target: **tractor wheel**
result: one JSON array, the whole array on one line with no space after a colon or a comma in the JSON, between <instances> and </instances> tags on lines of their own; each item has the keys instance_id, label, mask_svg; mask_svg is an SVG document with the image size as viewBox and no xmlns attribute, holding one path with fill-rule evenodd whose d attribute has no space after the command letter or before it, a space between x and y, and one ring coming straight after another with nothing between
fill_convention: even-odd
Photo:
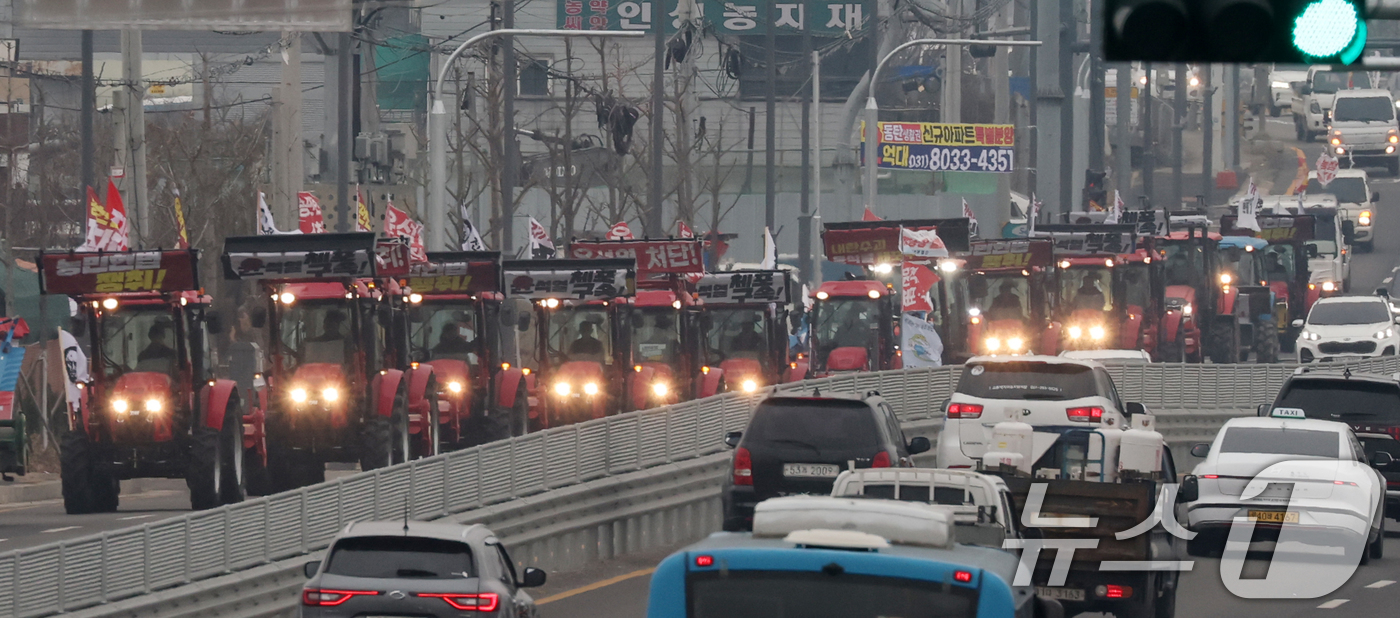
<instances>
[{"instance_id":1,"label":"tractor wheel","mask_svg":"<svg viewBox=\"0 0 1400 618\"><path fill-rule=\"evenodd\" d=\"M430 377L424 394L424 398L428 404L428 411L423 423L422 429L412 444L412 459L435 456L440 452L441 436L440 414L438 409L437 384L435 377Z\"/></svg>"},{"instance_id":2,"label":"tractor wheel","mask_svg":"<svg viewBox=\"0 0 1400 618\"><path fill-rule=\"evenodd\" d=\"M110 464L99 461L95 461L91 471L91 479L93 512L100 513L108 513L117 511L119 504L120 482Z\"/></svg>"},{"instance_id":3,"label":"tractor wheel","mask_svg":"<svg viewBox=\"0 0 1400 618\"><path fill-rule=\"evenodd\" d=\"M1253 346L1257 363L1264 364L1270 364L1278 362L1280 353L1279 334L1271 321L1257 322L1254 329L1254 339Z\"/></svg>"},{"instance_id":4,"label":"tractor wheel","mask_svg":"<svg viewBox=\"0 0 1400 618\"><path fill-rule=\"evenodd\" d=\"M362 431L362 451L360 459L361 470L365 471L385 467L403 462L410 451L410 437L407 425L407 399L405 387L401 384L395 396L393 406L388 417L379 415L377 411L371 411L372 418L366 422Z\"/></svg>"},{"instance_id":5,"label":"tractor wheel","mask_svg":"<svg viewBox=\"0 0 1400 618\"><path fill-rule=\"evenodd\" d=\"M231 504L241 502L247 497L247 480L245 462L245 451L243 443L243 409L240 401L235 396L230 399L225 417L223 429L220 433L220 440L222 445L220 499L220 504Z\"/></svg>"},{"instance_id":6,"label":"tractor wheel","mask_svg":"<svg viewBox=\"0 0 1400 618\"><path fill-rule=\"evenodd\" d=\"M225 458L222 452L227 446L220 440L221 432L201 425L195 428L191 439L189 460L186 478L192 510L205 510L219 506L219 498L222 489L223 477L223 468L219 463Z\"/></svg>"},{"instance_id":7,"label":"tractor wheel","mask_svg":"<svg viewBox=\"0 0 1400 618\"><path fill-rule=\"evenodd\" d=\"M1212 342L1210 353L1210 358L1214 364L1226 364L1238 362L1240 348L1238 328L1232 318L1216 319L1211 325L1210 341Z\"/></svg>"},{"instance_id":8,"label":"tractor wheel","mask_svg":"<svg viewBox=\"0 0 1400 618\"><path fill-rule=\"evenodd\" d=\"M529 406L527 390L523 381L518 387L513 408L510 410L508 418L509 428L509 435L517 437L525 435L528 431L528 424Z\"/></svg>"},{"instance_id":9,"label":"tractor wheel","mask_svg":"<svg viewBox=\"0 0 1400 618\"><path fill-rule=\"evenodd\" d=\"M81 431L71 430L63 436L60 445L61 481L65 511L71 515L92 513L94 509L93 501L92 472L93 464L87 436Z\"/></svg>"}]
</instances>

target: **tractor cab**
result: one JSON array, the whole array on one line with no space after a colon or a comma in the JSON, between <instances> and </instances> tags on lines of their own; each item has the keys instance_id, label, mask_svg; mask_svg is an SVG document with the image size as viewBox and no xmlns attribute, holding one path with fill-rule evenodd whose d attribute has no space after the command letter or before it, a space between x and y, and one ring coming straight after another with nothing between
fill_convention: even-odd
<instances>
[{"instance_id":1,"label":"tractor cab","mask_svg":"<svg viewBox=\"0 0 1400 618\"><path fill-rule=\"evenodd\" d=\"M699 320L704 366L711 369L704 375L717 374L723 377L723 390L751 393L762 387L803 379L807 372L808 361L804 358L790 359L788 334L786 329L788 308L791 302L792 279L786 270L742 270L719 273L706 273L697 283L697 297L703 303Z\"/></svg>"},{"instance_id":2,"label":"tractor cab","mask_svg":"<svg viewBox=\"0 0 1400 618\"><path fill-rule=\"evenodd\" d=\"M70 426L60 449L65 506L69 514L116 511L120 480L147 477L186 478L193 509L205 509L242 500L245 494L245 448L252 459L261 457L256 445L245 443L245 420L252 420L253 434L261 428L258 419L245 419L239 393L233 381L216 378L209 353L212 316L198 282L197 253L189 250L108 253L40 253L41 285L45 294L68 294L77 302L87 331L91 368L80 407L70 413Z\"/></svg>"},{"instance_id":3,"label":"tractor cab","mask_svg":"<svg viewBox=\"0 0 1400 618\"><path fill-rule=\"evenodd\" d=\"M438 453L439 414L437 381L431 366L410 361L407 292L394 277L408 274L406 246L389 241L389 260L370 233L279 236L228 237L225 241L224 265L226 279L258 281L269 304L255 318L256 328L264 322L269 331L268 372L257 402L266 416L269 492L323 482L326 462L357 462L364 471Z\"/></svg>"},{"instance_id":4,"label":"tractor cab","mask_svg":"<svg viewBox=\"0 0 1400 618\"><path fill-rule=\"evenodd\" d=\"M702 239L668 238L588 241L573 240L568 249L572 258L582 260L611 259L634 259L636 264L636 290L627 324L634 367L641 367L642 380L651 385L646 408L715 394L723 381L722 375L705 368L701 353L701 333L697 323L699 310L691 280L704 272Z\"/></svg>"},{"instance_id":5,"label":"tractor cab","mask_svg":"<svg viewBox=\"0 0 1400 618\"><path fill-rule=\"evenodd\" d=\"M506 298L530 301L533 311L521 319L521 363L535 375L536 390L531 393L537 403L529 412L531 430L565 425L647 407L655 386L645 379L653 375L634 363L630 335L630 302L635 292L634 259L557 260L511 260L503 263Z\"/></svg>"},{"instance_id":6,"label":"tractor cab","mask_svg":"<svg viewBox=\"0 0 1400 618\"><path fill-rule=\"evenodd\" d=\"M446 448L462 448L525 433L528 398L522 369L503 357L501 318L503 298L499 252L429 252L425 262L411 264L407 277L410 361L432 367L438 389L440 439Z\"/></svg>"},{"instance_id":7,"label":"tractor cab","mask_svg":"<svg viewBox=\"0 0 1400 618\"><path fill-rule=\"evenodd\" d=\"M1054 316L1055 280L1052 241L1048 239L973 240L969 251L958 257L961 263L956 270L956 296L965 303L968 327L966 347L975 355L1048 354L1058 349L1061 329Z\"/></svg>"},{"instance_id":8,"label":"tractor cab","mask_svg":"<svg viewBox=\"0 0 1400 618\"><path fill-rule=\"evenodd\" d=\"M1160 261L1154 265L1148 241L1136 235L1138 228L1132 224L1090 224L1086 225L1047 225L1037 229L1035 234L1047 236L1054 241L1056 266L1058 270L1056 303L1058 320L1064 324L1064 336L1061 340L1061 350L1106 349L1123 349L1155 351L1163 302L1163 292Z\"/></svg>"},{"instance_id":9,"label":"tractor cab","mask_svg":"<svg viewBox=\"0 0 1400 618\"><path fill-rule=\"evenodd\" d=\"M1263 250L1263 271L1261 279L1272 292L1276 303L1274 313L1280 344L1291 351L1300 329L1292 326L1292 321L1305 319L1312 303L1319 297L1318 285L1312 284L1309 268L1307 247L1309 242L1315 240L1316 219L1311 215L1256 214L1260 231L1239 227L1237 215L1222 216L1220 227L1222 235L1229 236L1249 236L1259 238L1269 243Z\"/></svg>"},{"instance_id":10,"label":"tractor cab","mask_svg":"<svg viewBox=\"0 0 1400 618\"><path fill-rule=\"evenodd\" d=\"M1154 239L1156 259L1162 263L1165 288L1165 311L1163 316L1158 357L1166 361L1202 363L1207 354L1204 338L1209 335L1218 310L1221 291L1218 276L1220 268L1218 252L1221 235L1210 231L1210 220L1192 210L1168 213L1170 226L1168 231Z\"/></svg>"},{"instance_id":11,"label":"tractor cab","mask_svg":"<svg viewBox=\"0 0 1400 618\"><path fill-rule=\"evenodd\" d=\"M1350 288L1350 269L1352 257L1349 248L1355 240L1355 222L1345 219L1345 213L1338 209L1335 197L1328 195L1314 196L1301 205L1296 201L1280 197L1273 200L1266 200L1261 210L1263 214L1284 216L1304 214L1312 216L1314 222L1312 238L1304 242L1303 249L1306 255L1309 273L1308 306L1318 298L1343 294Z\"/></svg>"}]
</instances>

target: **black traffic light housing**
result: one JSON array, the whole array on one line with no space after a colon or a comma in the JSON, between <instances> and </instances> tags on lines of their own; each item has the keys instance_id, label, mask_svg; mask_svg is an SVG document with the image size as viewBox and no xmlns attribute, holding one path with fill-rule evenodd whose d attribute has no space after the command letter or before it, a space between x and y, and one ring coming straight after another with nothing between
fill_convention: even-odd
<instances>
[{"instance_id":1,"label":"black traffic light housing","mask_svg":"<svg viewBox=\"0 0 1400 618\"><path fill-rule=\"evenodd\" d=\"M1365 0L1106 0L1103 21L1104 58L1110 61L1272 63L1304 64L1351 64L1359 59L1366 39Z\"/></svg>"},{"instance_id":2,"label":"black traffic light housing","mask_svg":"<svg viewBox=\"0 0 1400 618\"><path fill-rule=\"evenodd\" d=\"M1085 181L1083 189L1083 207L1086 211L1096 209L1091 205L1097 205L1097 209L1107 209L1110 205L1106 203L1107 196L1106 191L1106 184L1107 176L1105 171L1085 169Z\"/></svg>"}]
</instances>

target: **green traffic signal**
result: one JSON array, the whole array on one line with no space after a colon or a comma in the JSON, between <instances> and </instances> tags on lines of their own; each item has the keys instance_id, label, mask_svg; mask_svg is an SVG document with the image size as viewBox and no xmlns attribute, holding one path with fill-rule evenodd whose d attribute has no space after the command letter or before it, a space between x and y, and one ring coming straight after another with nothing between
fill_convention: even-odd
<instances>
[{"instance_id":1,"label":"green traffic signal","mask_svg":"<svg viewBox=\"0 0 1400 618\"><path fill-rule=\"evenodd\" d=\"M1111 61L1265 63L1348 65L1359 61L1367 39L1366 16L1367 0L1104 0L1103 38L1105 59Z\"/></svg>"},{"instance_id":2,"label":"green traffic signal","mask_svg":"<svg viewBox=\"0 0 1400 618\"><path fill-rule=\"evenodd\" d=\"M1315 0L1308 3L1293 21L1292 42L1297 50L1311 59L1323 60L1336 58L1343 64L1350 64L1361 53L1366 37L1365 23L1356 5L1346 0Z\"/></svg>"}]
</instances>

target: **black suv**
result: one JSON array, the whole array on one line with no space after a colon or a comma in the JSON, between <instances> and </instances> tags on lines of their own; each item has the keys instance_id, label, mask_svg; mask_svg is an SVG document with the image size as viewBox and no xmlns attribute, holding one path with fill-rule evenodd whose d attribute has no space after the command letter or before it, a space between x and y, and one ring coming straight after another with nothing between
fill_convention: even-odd
<instances>
[{"instance_id":1,"label":"black suv","mask_svg":"<svg viewBox=\"0 0 1400 618\"><path fill-rule=\"evenodd\" d=\"M1306 417L1346 423L1351 427L1365 448L1368 460L1374 460L1374 453L1387 452L1394 461L1387 465L1377 467L1386 479L1386 516L1392 518L1400 518L1400 374L1389 375L1329 369L1317 370L1304 367L1299 369L1284 382L1274 403L1259 406L1259 416L1268 416L1274 408L1302 408Z\"/></svg>"},{"instance_id":2,"label":"black suv","mask_svg":"<svg viewBox=\"0 0 1400 618\"><path fill-rule=\"evenodd\" d=\"M754 507L758 502L773 497L797 494L829 495L840 472L849 468L912 467L910 456L928 451L932 445L926 437L917 437L906 441L898 420L890 406L874 390L863 394L822 394L814 389L809 397L788 391L770 396L758 405L745 432L730 432L724 442L735 450L731 472L723 488L724 531L751 530Z\"/></svg>"}]
</instances>

